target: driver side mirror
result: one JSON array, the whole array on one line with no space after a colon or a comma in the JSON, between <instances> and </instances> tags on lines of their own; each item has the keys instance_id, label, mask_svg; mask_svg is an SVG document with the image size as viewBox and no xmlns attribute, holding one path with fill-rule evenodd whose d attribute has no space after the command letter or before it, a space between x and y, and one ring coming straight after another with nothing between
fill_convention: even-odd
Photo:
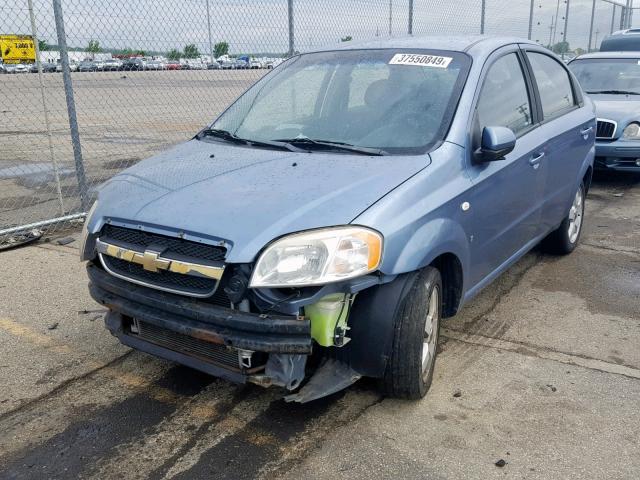
<instances>
[{"instance_id":1,"label":"driver side mirror","mask_svg":"<svg viewBox=\"0 0 640 480\"><path fill-rule=\"evenodd\" d=\"M507 154L514 150L516 143L516 137L513 131L509 128L496 126L497 127L484 127L482 132L481 145L473 154L477 162L490 162L504 159Z\"/></svg>"}]
</instances>

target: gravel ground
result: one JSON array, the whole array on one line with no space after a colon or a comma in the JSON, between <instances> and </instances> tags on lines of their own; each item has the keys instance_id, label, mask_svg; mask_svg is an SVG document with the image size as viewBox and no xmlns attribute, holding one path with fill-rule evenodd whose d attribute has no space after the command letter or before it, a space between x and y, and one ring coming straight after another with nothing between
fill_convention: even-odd
<instances>
[{"instance_id":1,"label":"gravel ground","mask_svg":"<svg viewBox=\"0 0 640 480\"><path fill-rule=\"evenodd\" d=\"M103 309L88 297L84 270L77 257L77 241L63 246L52 241L0 253L3 267L0 279L0 433L0 478L21 479L87 478L106 479L217 478L382 478L590 478L636 479L640 470L640 255L640 180L627 175L598 176L587 201L586 229L580 246L571 256L559 258L532 251L444 326L433 388L424 401L407 402L381 398L373 382L363 381L332 397L304 406L282 403L279 392L254 386L240 387L128 349L118 344L102 327Z\"/></svg>"}]
</instances>

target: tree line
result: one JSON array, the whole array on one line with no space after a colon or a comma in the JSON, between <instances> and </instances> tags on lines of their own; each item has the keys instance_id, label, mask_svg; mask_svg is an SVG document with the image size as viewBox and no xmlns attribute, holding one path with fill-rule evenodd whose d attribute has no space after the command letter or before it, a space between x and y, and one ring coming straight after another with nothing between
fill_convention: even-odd
<instances>
[{"instance_id":1,"label":"tree line","mask_svg":"<svg viewBox=\"0 0 640 480\"><path fill-rule=\"evenodd\" d=\"M125 48L121 49L112 49L114 48L103 49L98 40L90 39L86 48L69 48L70 52L80 50L95 53L108 52L113 54L129 56L141 56L161 54L165 52L150 52L140 49ZM164 54L170 60L178 60L181 58L191 59L200 57L201 53L195 44L187 44L182 51L174 48ZM229 42L222 41L215 44L213 48L213 53L215 58L229 54ZM58 45L50 45L44 40L38 40L38 46L40 51L59 50Z\"/></svg>"}]
</instances>

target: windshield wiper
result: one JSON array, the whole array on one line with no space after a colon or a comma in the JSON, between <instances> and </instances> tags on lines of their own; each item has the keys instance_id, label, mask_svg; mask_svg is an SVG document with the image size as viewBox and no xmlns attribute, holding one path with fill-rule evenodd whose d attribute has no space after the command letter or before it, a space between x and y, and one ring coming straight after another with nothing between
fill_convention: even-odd
<instances>
[{"instance_id":1,"label":"windshield wiper","mask_svg":"<svg viewBox=\"0 0 640 480\"><path fill-rule=\"evenodd\" d=\"M366 155L383 156L389 153L381 149L376 148L356 146L348 143L332 141L311 139L311 138L304 136L297 136L299 137L288 139L277 139L272 141L292 145L304 145L306 149L317 147L326 147L332 150L342 150Z\"/></svg>"},{"instance_id":2,"label":"windshield wiper","mask_svg":"<svg viewBox=\"0 0 640 480\"><path fill-rule=\"evenodd\" d=\"M201 131L196 137L201 138L207 136L211 136L234 143L260 147L272 147L295 152L300 152L304 150L285 142L265 140L255 140L242 138L226 130L208 128Z\"/></svg>"},{"instance_id":3,"label":"windshield wiper","mask_svg":"<svg viewBox=\"0 0 640 480\"><path fill-rule=\"evenodd\" d=\"M598 91L588 91L585 93L590 94L615 94L634 95L640 95L640 92L629 91L623 90L602 90Z\"/></svg>"}]
</instances>

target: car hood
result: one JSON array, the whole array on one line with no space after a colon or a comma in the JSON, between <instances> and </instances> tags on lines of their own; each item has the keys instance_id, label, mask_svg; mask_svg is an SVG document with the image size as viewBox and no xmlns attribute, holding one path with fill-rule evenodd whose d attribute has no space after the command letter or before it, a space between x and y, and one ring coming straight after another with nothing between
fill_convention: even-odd
<instances>
[{"instance_id":1,"label":"car hood","mask_svg":"<svg viewBox=\"0 0 640 480\"><path fill-rule=\"evenodd\" d=\"M274 239L288 233L315 228L347 224L383 196L429 164L429 156L371 156L335 153L300 153L235 146L213 141L191 140L127 169L111 179L100 189L98 206L89 226L90 233L97 233L105 220L182 233L213 241L223 239L230 247L227 258L228 262L250 262L265 245Z\"/></svg>"},{"instance_id":2,"label":"car hood","mask_svg":"<svg viewBox=\"0 0 640 480\"><path fill-rule=\"evenodd\" d=\"M640 96L614 95L590 95L595 105L597 117L616 121L623 129L630 121L640 121Z\"/></svg>"}]
</instances>

